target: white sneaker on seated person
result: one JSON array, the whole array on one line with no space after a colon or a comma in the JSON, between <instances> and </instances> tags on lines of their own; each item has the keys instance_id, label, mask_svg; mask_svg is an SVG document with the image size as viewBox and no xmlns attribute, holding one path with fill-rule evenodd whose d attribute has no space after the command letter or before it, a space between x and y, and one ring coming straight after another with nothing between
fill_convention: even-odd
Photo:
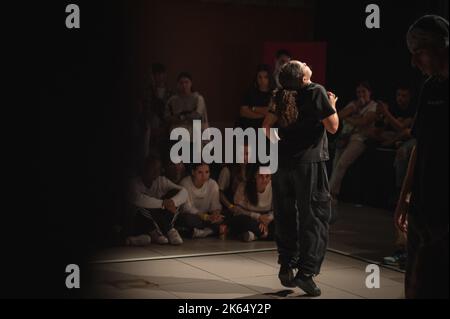
<instances>
[{"instance_id":1,"label":"white sneaker on seated person","mask_svg":"<svg viewBox=\"0 0 450 319\"><path fill-rule=\"evenodd\" d=\"M156 230L155 230L150 233L150 234L152 241L152 242L156 243L160 245L164 245L169 243L169 241L167 237L161 234L162 233Z\"/></svg>"},{"instance_id":2,"label":"white sneaker on seated person","mask_svg":"<svg viewBox=\"0 0 450 319\"><path fill-rule=\"evenodd\" d=\"M168 235L167 233L169 242L172 245L179 245L183 244L183 240L178 231L174 228L173 227L170 231L169 229Z\"/></svg>"},{"instance_id":3,"label":"white sneaker on seated person","mask_svg":"<svg viewBox=\"0 0 450 319\"><path fill-rule=\"evenodd\" d=\"M194 228L194 229L193 233L192 238L205 238L213 234L214 232L213 230L209 228L201 229Z\"/></svg>"},{"instance_id":4,"label":"white sneaker on seated person","mask_svg":"<svg viewBox=\"0 0 450 319\"><path fill-rule=\"evenodd\" d=\"M250 242L254 241L258 239L256 235L252 232L250 231L246 231L248 232L243 233L242 238L244 242Z\"/></svg>"},{"instance_id":5,"label":"white sneaker on seated person","mask_svg":"<svg viewBox=\"0 0 450 319\"><path fill-rule=\"evenodd\" d=\"M129 246L136 246L138 247L147 246L151 244L151 237L148 235L140 235L138 236L131 236L126 239L126 245Z\"/></svg>"}]
</instances>

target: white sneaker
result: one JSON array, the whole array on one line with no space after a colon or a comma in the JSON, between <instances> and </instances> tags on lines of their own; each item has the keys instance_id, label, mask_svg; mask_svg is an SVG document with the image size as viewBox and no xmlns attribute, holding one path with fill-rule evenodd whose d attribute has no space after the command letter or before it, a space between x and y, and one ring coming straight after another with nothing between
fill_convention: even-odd
<instances>
[{"instance_id":1,"label":"white sneaker","mask_svg":"<svg viewBox=\"0 0 450 319\"><path fill-rule=\"evenodd\" d=\"M172 228L167 234L169 242L172 245L179 245L183 244L183 240L180 235L178 231L174 228Z\"/></svg>"},{"instance_id":2,"label":"white sneaker","mask_svg":"<svg viewBox=\"0 0 450 319\"><path fill-rule=\"evenodd\" d=\"M248 231L244 233L243 234L242 238L244 242L251 242L257 240L257 239L256 235L252 232L250 231Z\"/></svg>"},{"instance_id":3,"label":"white sneaker","mask_svg":"<svg viewBox=\"0 0 450 319\"><path fill-rule=\"evenodd\" d=\"M192 238L205 238L213 234L214 232L213 230L209 228L201 229L194 228L193 234Z\"/></svg>"},{"instance_id":4,"label":"white sneaker","mask_svg":"<svg viewBox=\"0 0 450 319\"><path fill-rule=\"evenodd\" d=\"M126 245L129 246L147 246L151 244L151 237L148 235L140 235L138 236L131 236L126 239Z\"/></svg>"},{"instance_id":5,"label":"white sneaker","mask_svg":"<svg viewBox=\"0 0 450 319\"><path fill-rule=\"evenodd\" d=\"M160 245L164 245L169 243L169 242L168 238L160 233L159 231L155 230L150 233L150 234L152 241L152 242L156 243Z\"/></svg>"}]
</instances>

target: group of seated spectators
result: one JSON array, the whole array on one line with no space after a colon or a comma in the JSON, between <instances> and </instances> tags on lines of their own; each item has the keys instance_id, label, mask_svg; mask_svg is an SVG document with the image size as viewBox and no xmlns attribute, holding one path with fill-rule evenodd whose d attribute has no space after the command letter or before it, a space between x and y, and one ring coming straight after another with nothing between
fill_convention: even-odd
<instances>
[{"instance_id":1,"label":"group of seated spectators","mask_svg":"<svg viewBox=\"0 0 450 319\"><path fill-rule=\"evenodd\" d=\"M211 236L228 235L248 242L260 239L269 239L273 238L272 188L270 175L260 174L259 164L248 164L248 154L246 150L245 163L227 166L223 166L220 171L218 182L211 178L210 165L203 163L189 165L190 172L186 175L180 172L186 172L184 164L172 164L167 161L166 165L162 165L163 160L153 155L148 156L139 175L133 179L131 184L129 221L124 230L126 245L143 246L151 243L179 245L183 243L183 237L192 238L203 238Z\"/></svg>"},{"instance_id":2,"label":"group of seated spectators","mask_svg":"<svg viewBox=\"0 0 450 319\"><path fill-rule=\"evenodd\" d=\"M338 112L342 128L337 140L332 172L330 180L330 189L334 198L338 199L344 177L349 168L364 152L369 147L388 148L396 151L396 157L393 164L396 172L396 187L400 190L407 168L410 153L416 141L411 135L411 130L415 115L416 109L412 101L413 95L412 89L407 86L398 86L394 103L389 105L381 101L375 101L372 97L373 93L369 82L360 82L356 88L356 100L352 101Z\"/></svg>"},{"instance_id":3,"label":"group of seated spectators","mask_svg":"<svg viewBox=\"0 0 450 319\"><path fill-rule=\"evenodd\" d=\"M271 175L260 174L258 164L248 164L248 146L244 146L246 163L229 165L211 164L174 164L168 157L170 144L169 135L173 128L184 127L192 134L193 120L201 120L203 130L209 127L207 107L203 96L193 89L193 78L190 73L182 72L177 76L177 89L174 93L167 85L165 66L159 64L153 64L149 84L139 104L139 108L135 139L138 143L135 166L140 168L138 176L132 182L130 201L132 207L123 237L128 245L146 245L151 243L181 245L184 238L201 238L228 234L248 242L260 239L270 240L274 238ZM395 161L397 187L400 188L406 172L410 152L415 143L410 133L415 113L412 89L404 85L397 88L395 103L390 105L372 98L373 92L368 82L360 82L356 88L356 99L338 110L342 128L338 136L330 181L330 187L333 198L338 199L344 177L349 168L363 153L370 146L389 148L397 153ZM233 126L244 128L260 128L269 108L273 90L279 87L277 76L280 66L292 59L288 51L280 50L276 56L274 73L267 64L257 68L253 83L244 97L239 116Z\"/></svg>"}]
</instances>

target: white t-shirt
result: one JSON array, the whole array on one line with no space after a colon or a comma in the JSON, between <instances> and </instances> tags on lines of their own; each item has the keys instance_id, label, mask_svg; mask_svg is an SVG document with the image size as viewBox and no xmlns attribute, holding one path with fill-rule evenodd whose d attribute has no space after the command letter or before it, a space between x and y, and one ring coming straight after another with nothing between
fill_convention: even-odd
<instances>
[{"instance_id":1,"label":"white t-shirt","mask_svg":"<svg viewBox=\"0 0 450 319\"><path fill-rule=\"evenodd\" d=\"M179 184L186 189L189 195L187 203L183 207L183 212L192 213L192 214L207 213L219 210L221 210L219 187L217 183L214 180L210 179L200 188L195 187L192 181L192 177L187 175Z\"/></svg>"},{"instance_id":2,"label":"white t-shirt","mask_svg":"<svg viewBox=\"0 0 450 319\"><path fill-rule=\"evenodd\" d=\"M188 192L182 187L175 184L166 178L162 176L154 180L151 187L149 188L145 185L140 177L133 179L131 183L131 203L138 207L150 209L161 209L163 201L161 198L166 195L169 191L178 190L178 194L171 198L173 201L176 207L180 207L188 201Z\"/></svg>"},{"instance_id":3,"label":"white t-shirt","mask_svg":"<svg viewBox=\"0 0 450 319\"><path fill-rule=\"evenodd\" d=\"M363 131L354 128L354 127L344 120L344 124L342 132L342 134L350 133L352 132L354 133L352 137L352 139L358 139L365 140L366 138ZM367 105L362 108L357 112L351 115L352 118L361 118L365 115L370 112L374 112L374 114L377 110L377 104L375 101L371 100ZM352 108L355 106L355 101L352 101L343 109Z\"/></svg>"},{"instance_id":4,"label":"white t-shirt","mask_svg":"<svg viewBox=\"0 0 450 319\"><path fill-rule=\"evenodd\" d=\"M234 199L234 204L237 206L239 214L247 215L257 220L261 214L270 214L273 218L273 204L272 185L270 181L263 193L257 193L258 201L258 205L256 206L250 203L245 193L245 183L241 183L238 188L235 194Z\"/></svg>"},{"instance_id":5,"label":"white t-shirt","mask_svg":"<svg viewBox=\"0 0 450 319\"><path fill-rule=\"evenodd\" d=\"M175 127L181 127L185 128L189 131L192 137L192 121L195 119L201 120L202 124L202 130L203 130L209 127L208 117L207 110L204 98L199 93L195 92L188 96L175 95L170 98L167 103L165 113L166 118L173 116L179 117L182 116L187 116L183 121L182 119L182 124L179 124ZM175 126L171 128L172 130Z\"/></svg>"}]
</instances>

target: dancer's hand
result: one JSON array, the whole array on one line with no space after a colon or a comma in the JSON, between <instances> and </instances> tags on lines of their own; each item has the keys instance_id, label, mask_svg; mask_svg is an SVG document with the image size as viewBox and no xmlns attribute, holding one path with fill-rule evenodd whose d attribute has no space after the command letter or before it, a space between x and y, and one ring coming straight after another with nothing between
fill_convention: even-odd
<instances>
[{"instance_id":1,"label":"dancer's hand","mask_svg":"<svg viewBox=\"0 0 450 319\"><path fill-rule=\"evenodd\" d=\"M262 223L259 224L259 229L263 235L264 234L266 234L262 236L264 237L262 238L267 237L268 233L268 226Z\"/></svg>"},{"instance_id":2,"label":"dancer's hand","mask_svg":"<svg viewBox=\"0 0 450 319\"><path fill-rule=\"evenodd\" d=\"M331 92L327 92L327 94L331 105L336 111L336 106L338 99L338 98L335 94Z\"/></svg>"},{"instance_id":3,"label":"dancer's hand","mask_svg":"<svg viewBox=\"0 0 450 319\"><path fill-rule=\"evenodd\" d=\"M406 217L408 216L407 212L409 204L407 200L406 199L404 200L399 200L399 201L396 208L394 216L394 221L395 225L401 232L406 233L407 233L408 222L408 218Z\"/></svg>"}]
</instances>

